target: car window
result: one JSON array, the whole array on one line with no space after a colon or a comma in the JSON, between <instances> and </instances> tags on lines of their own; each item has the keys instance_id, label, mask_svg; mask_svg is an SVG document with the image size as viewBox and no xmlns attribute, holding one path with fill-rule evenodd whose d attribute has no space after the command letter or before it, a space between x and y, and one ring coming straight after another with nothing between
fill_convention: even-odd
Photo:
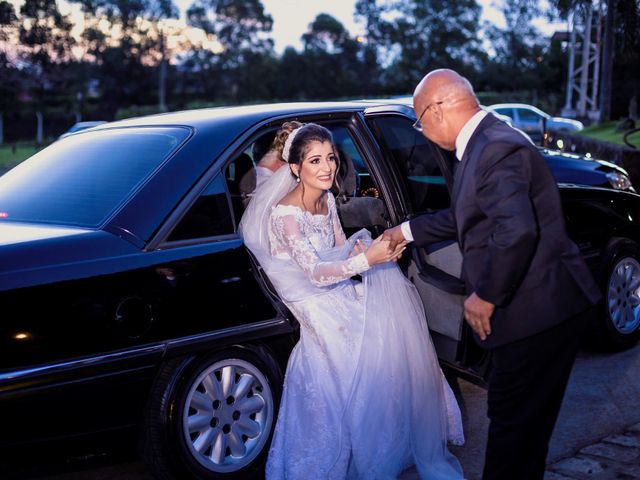
<instances>
[{"instance_id":1,"label":"car window","mask_svg":"<svg viewBox=\"0 0 640 480\"><path fill-rule=\"evenodd\" d=\"M497 113L511 117L513 117L513 112L511 108L497 108L492 111L498 112Z\"/></svg>"},{"instance_id":2,"label":"car window","mask_svg":"<svg viewBox=\"0 0 640 480\"><path fill-rule=\"evenodd\" d=\"M379 197L379 192L377 188L374 184L368 168L350 134L348 128L340 125L329 125L323 125L331 131L338 154L340 160L339 167L336 177L336 185L333 190L334 195L354 197L362 196Z\"/></svg>"},{"instance_id":3,"label":"car window","mask_svg":"<svg viewBox=\"0 0 640 480\"><path fill-rule=\"evenodd\" d=\"M34 222L86 227L97 227L115 211L189 135L189 130L184 127L124 128L82 133L57 141L0 177L0 218L4 221Z\"/></svg>"},{"instance_id":4,"label":"car window","mask_svg":"<svg viewBox=\"0 0 640 480\"><path fill-rule=\"evenodd\" d=\"M341 124L327 123L323 125L331 131L340 158L340 162L335 185L332 191L336 198L336 205L343 229L348 236L364 228L370 231L374 237L380 234L388 227L387 222L388 216L385 204L381 197L381 193L349 129Z\"/></svg>"},{"instance_id":5,"label":"car window","mask_svg":"<svg viewBox=\"0 0 640 480\"><path fill-rule=\"evenodd\" d=\"M540 120L541 116L537 113L534 111L527 109L517 109L518 115L519 115L519 119L523 121L531 121L535 122Z\"/></svg>"},{"instance_id":6,"label":"car window","mask_svg":"<svg viewBox=\"0 0 640 480\"><path fill-rule=\"evenodd\" d=\"M225 189L224 180L221 175L217 175L200 195L170 235L167 241L173 241L202 238L231 234L235 231Z\"/></svg>"},{"instance_id":7,"label":"car window","mask_svg":"<svg viewBox=\"0 0 640 480\"><path fill-rule=\"evenodd\" d=\"M271 144L275 136L276 130L270 130L263 133L248 145L228 164L225 170L225 176L230 195L233 208L236 225L238 224L247 205L251 199L256 186L260 184L268 178L272 173L267 168L256 168L262 158L271 148Z\"/></svg>"},{"instance_id":8,"label":"car window","mask_svg":"<svg viewBox=\"0 0 640 480\"><path fill-rule=\"evenodd\" d=\"M387 226L386 207L380 197L380 193L358 148L346 126L339 124L319 121L319 123L328 128L332 133L340 161L335 185L332 191L335 196L340 220L347 235L366 227L374 234L381 233ZM261 158L269 149L276 131L270 130L263 133L234 157L225 169L225 177L231 198L236 224L240 221L246 207L251 198L256 187L271 174L263 169L256 168Z\"/></svg>"},{"instance_id":9,"label":"car window","mask_svg":"<svg viewBox=\"0 0 640 480\"><path fill-rule=\"evenodd\" d=\"M434 144L426 139L423 135L412 128L412 122L407 118L399 116L384 116L371 119L375 132L378 137L387 160L396 167L404 184L404 189L408 194L413 213L436 211L450 207L450 198L445 177L438 161L440 151Z\"/></svg>"}]
</instances>

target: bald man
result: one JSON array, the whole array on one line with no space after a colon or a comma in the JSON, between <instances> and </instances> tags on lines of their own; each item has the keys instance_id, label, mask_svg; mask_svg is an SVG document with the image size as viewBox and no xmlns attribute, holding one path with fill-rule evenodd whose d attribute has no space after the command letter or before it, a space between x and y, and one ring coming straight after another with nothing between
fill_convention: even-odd
<instances>
[{"instance_id":1,"label":"bald man","mask_svg":"<svg viewBox=\"0 0 640 480\"><path fill-rule=\"evenodd\" d=\"M464 314L478 344L491 350L491 371L488 383L488 415L490 422L483 479L527 480L543 478L548 445L580 340L580 333L601 295L577 247L567 236L558 188L546 163L533 144L519 132L482 110L469 82L454 71L442 69L428 73L416 88L413 99L417 120L414 126L426 137L444 149L454 151L459 163L456 167L450 209L417 217L384 233L391 243L407 240L421 246L449 239L457 239L463 255L462 278L465 282L468 296L464 303Z\"/></svg>"}]
</instances>

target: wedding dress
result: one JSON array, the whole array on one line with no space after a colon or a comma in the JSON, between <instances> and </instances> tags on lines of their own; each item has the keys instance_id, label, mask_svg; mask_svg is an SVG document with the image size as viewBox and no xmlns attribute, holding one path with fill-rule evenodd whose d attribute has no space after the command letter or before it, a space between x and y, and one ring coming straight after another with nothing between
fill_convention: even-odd
<instances>
[{"instance_id":1,"label":"wedding dress","mask_svg":"<svg viewBox=\"0 0 640 480\"><path fill-rule=\"evenodd\" d=\"M328 214L314 215L295 206L276 204L295 185L287 168L281 168L257 191L242 219L241 230L246 245L254 253L281 297L300 324L300 339L289 357L280 409L266 468L266 479L394 479L408 466L415 465L422 479L463 479L459 462L447 449L447 440L458 445L464 441L459 410L455 399L441 372L428 332L421 301L415 289L395 264L384 264L370 268L364 254L352 255L354 242L360 239L370 244L370 235L364 229L347 240L340 225L333 196L328 192ZM350 279L361 274L362 283Z\"/></svg>"}]
</instances>

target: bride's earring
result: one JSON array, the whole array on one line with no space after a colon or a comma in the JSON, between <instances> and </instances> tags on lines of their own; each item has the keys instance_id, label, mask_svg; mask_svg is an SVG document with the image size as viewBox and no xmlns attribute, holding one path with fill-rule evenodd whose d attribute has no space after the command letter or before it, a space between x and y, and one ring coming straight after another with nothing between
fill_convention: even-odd
<instances>
[{"instance_id":1,"label":"bride's earring","mask_svg":"<svg viewBox=\"0 0 640 480\"><path fill-rule=\"evenodd\" d=\"M296 182L299 183L300 183L300 177L298 176L296 176Z\"/></svg>"}]
</instances>

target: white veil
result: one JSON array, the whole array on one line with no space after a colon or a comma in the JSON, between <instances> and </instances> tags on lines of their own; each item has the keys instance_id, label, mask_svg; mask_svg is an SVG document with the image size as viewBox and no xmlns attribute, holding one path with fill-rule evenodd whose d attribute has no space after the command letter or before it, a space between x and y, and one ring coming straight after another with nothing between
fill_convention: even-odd
<instances>
[{"instance_id":1,"label":"white veil","mask_svg":"<svg viewBox=\"0 0 640 480\"><path fill-rule=\"evenodd\" d=\"M343 411L340 437L348 440L352 452L348 477L362 479L395 478L408 466L415 464L422 478L445 480L462 478L462 471L457 459L447 451L447 438L452 436L457 443L463 442L459 410L440 369L428 331L423 307L418 293L396 265L387 263L373 267L362 274L365 294L365 314L361 342L353 352L353 360L357 362L354 380ZM246 245L256 257L284 302L302 301L309 296L325 292L336 286L315 287L301 269L291 261L280 260L271 256L268 231L271 209L297 185L288 168L282 167L255 192L240 223L240 231ZM318 253L324 261L346 259L356 240L361 239L368 245L371 241L370 233L363 229L352 236L343 246ZM339 458L343 446L336 447L336 463Z\"/></svg>"},{"instance_id":2,"label":"white veil","mask_svg":"<svg viewBox=\"0 0 640 480\"><path fill-rule=\"evenodd\" d=\"M318 287L312 284L304 272L291 261L277 259L271 255L269 238L270 216L273 207L288 193L295 188L296 182L288 167L281 167L255 191L240 222L239 232L243 239L245 244L254 255L276 289L280 297L286 302L294 302L331 289L331 287ZM328 252L318 252L325 260L335 259L349 248L345 246Z\"/></svg>"},{"instance_id":3,"label":"white veil","mask_svg":"<svg viewBox=\"0 0 640 480\"><path fill-rule=\"evenodd\" d=\"M269 225L269 217L272 209L281 199L295 188L296 182L288 167L281 167L258 188L254 191L250 201L243 215L239 226L239 230L245 244L261 263L263 255L270 256L270 249L268 233Z\"/></svg>"}]
</instances>

